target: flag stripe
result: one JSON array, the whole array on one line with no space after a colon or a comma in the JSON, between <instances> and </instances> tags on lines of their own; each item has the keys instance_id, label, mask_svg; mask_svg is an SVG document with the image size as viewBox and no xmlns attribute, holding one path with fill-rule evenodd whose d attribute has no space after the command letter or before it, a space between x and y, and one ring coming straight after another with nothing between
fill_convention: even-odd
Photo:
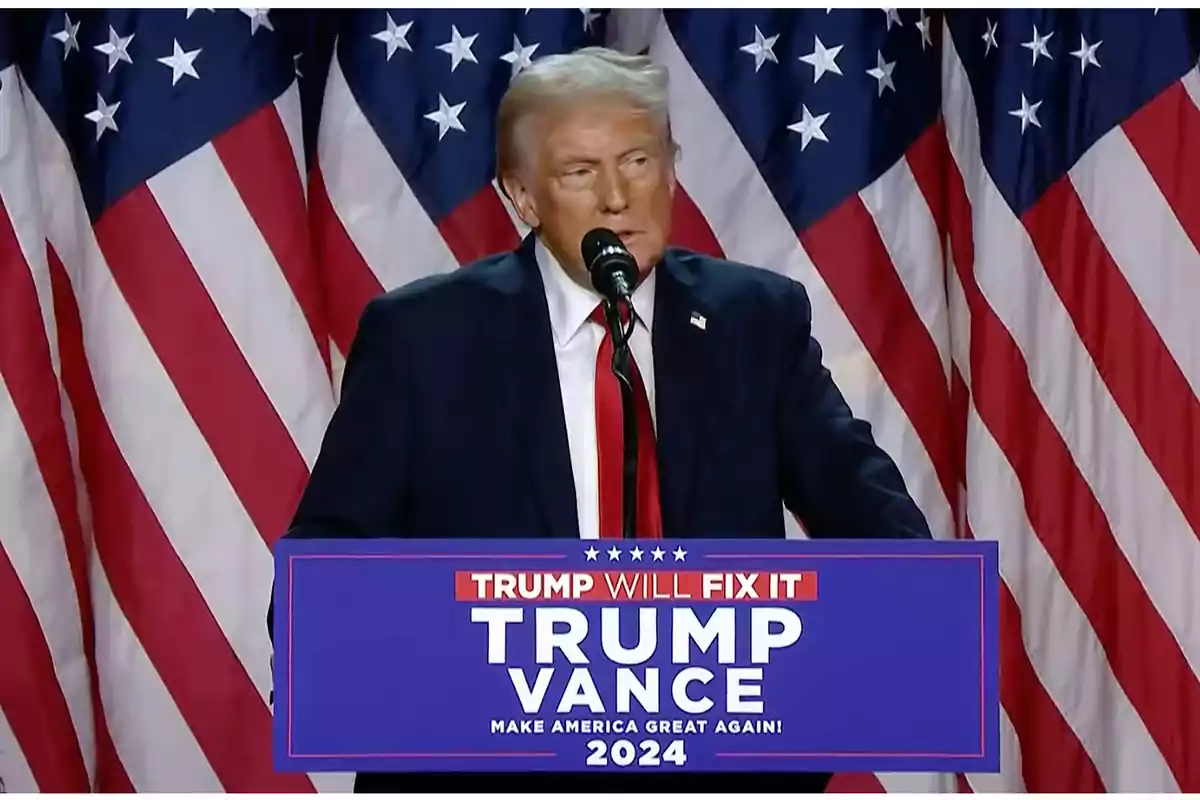
<instances>
[{"instance_id":1,"label":"flag stripe","mask_svg":"<svg viewBox=\"0 0 1200 800\"><path fill-rule=\"evenodd\" d=\"M275 774L270 749L262 745L271 738L271 716L196 588L191 575L175 554L119 449L103 412L86 354L84 328L68 274L54 249L49 258L60 337L64 381L80 430L79 459L86 479L94 522L96 547L117 602L191 728L226 791L312 791L305 776ZM202 682L194 679L195 673L206 677Z\"/></svg>"},{"instance_id":2,"label":"flag stripe","mask_svg":"<svg viewBox=\"0 0 1200 800\"><path fill-rule=\"evenodd\" d=\"M102 564L92 571L96 616L100 623L97 629L96 650L98 661L108 667L101 674L100 690L104 706L107 710L114 741L136 792L169 792L186 785L193 792L223 792L224 788L171 694L118 604Z\"/></svg>"},{"instance_id":3,"label":"flag stripe","mask_svg":"<svg viewBox=\"0 0 1200 800\"><path fill-rule=\"evenodd\" d=\"M324 102L318 149L318 155L327 196L346 232L383 289L388 290L428 274L450 271L460 265L453 251L422 207L356 102L336 58L331 65Z\"/></svg>"},{"instance_id":4,"label":"flag stripe","mask_svg":"<svg viewBox=\"0 0 1200 800\"><path fill-rule=\"evenodd\" d=\"M369 300L383 290L380 283L347 233L329 199L321 169L314 166L309 181L310 222L316 257L321 264L338 264L338 270L324 276L324 296L332 338L342 354L348 353L362 312Z\"/></svg>"},{"instance_id":5,"label":"flag stripe","mask_svg":"<svg viewBox=\"0 0 1200 800\"><path fill-rule=\"evenodd\" d=\"M232 184L270 251L298 304L328 374L329 366L328 338L317 270L312 258L311 244L308 234L303 175L289 168L294 162L295 153L279 111L274 104L262 108L215 138L212 144Z\"/></svg>"},{"instance_id":6,"label":"flag stripe","mask_svg":"<svg viewBox=\"0 0 1200 800\"><path fill-rule=\"evenodd\" d=\"M1025 791L1033 793L1060 792L1081 792L1104 793L1105 789L1094 764L1053 701L1046 693L1021 642L1023 611L1006 583L1001 582L999 610L1002 642L1012 643L1001 649L1001 699L1015 729L1031 733L1030 745L1022 750L1021 773Z\"/></svg>"},{"instance_id":7,"label":"flag stripe","mask_svg":"<svg viewBox=\"0 0 1200 800\"><path fill-rule=\"evenodd\" d=\"M1200 117L1200 100L1189 97L1186 79L1172 85L1122 124L1122 128L1171 208L1171 217L1163 216L1161 224L1170 224L1172 216L1186 233L1195 248L1200 252L1200 182L1194 176L1200 175ZM1200 85L1200 71L1194 70L1188 76Z\"/></svg>"},{"instance_id":8,"label":"flag stripe","mask_svg":"<svg viewBox=\"0 0 1200 800\"><path fill-rule=\"evenodd\" d=\"M1035 207L1024 215L1023 221L1048 278L1112 396L1175 499L1194 528L1200 532L1200 498L1192 462L1200 442L1200 401L1105 247L1072 186L1064 180L1051 187ZM1145 393L1146 386L1155 386L1153 395Z\"/></svg>"},{"instance_id":9,"label":"flag stripe","mask_svg":"<svg viewBox=\"0 0 1200 800\"><path fill-rule=\"evenodd\" d=\"M672 245L693 250L717 258L724 258L725 254L711 226L684 186L677 184L672 209Z\"/></svg>"},{"instance_id":10,"label":"flag stripe","mask_svg":"<svg viewBox=\"0 0 1200 800\"><path fill-rule=\"evenodd\" d=\"M853 196L799 236L836 300L859 335L886 382L918 434L931 459L946 499L953 497L955 484L945 421L949 412L949 385L938 348L919 315L892 262L872 216L859 196Z\"/></svg>"},{"instance_id":11,"label":"flag stripe","mask_svg":"<svg viewBox=\"0 0 1200 800\"><path fill-rule=\"evenodd\" d=\"M1200 296L1200 253L1187 235L1161 191L1121 128L1117 128L1101 139L1080 160L1070 173L1072 186L1099 239L1141 310L1158 334L1194 396L1200 392L1200 324L1193 315L1178 314L1173 307L1177 297ZM1087 270L1088 264L1080 262L1076 269ZM1163 141L1162 147L1171 147L1171 142Z\"/></svg>"},{"instance_id":12,"label":"flag stripe","mask_svg":"<svg viewBox=\"0 0 1200 800\"><path fill-rule=\"evenodd\" d=\"M503 203L490 182L481 187L479 191L439 222L437 226L438 232L460 265L466 264L489 255L514 249L520 243L517 234ZM409 268L423 273L426 267L416 262L410 263Z\"/></svg>"},{"instance_id":13,"label":"flag stripe","mask_svg":"<svg viewBox=\"0 0 1200 800\"><path fill-rule=\"evenodd\" d=\"M136 188L111 207L95 226L97 240L115 280L162 363L265 542L270 543L283 534L308 476L305 462L181 248L176 236L147 187ZM241 435L246 427L255 431L254 438Z\"/></svg>"},{"instance_id":14,"label":"flag stripe","mask_svg":"<svg viewBox=\"0 0 1200 800\"><path fill-rule=\"evenodd\" d=\"M207 327L192 331L193 336L210 333L223 341L227 335L246 364L245 387L253 378L269 400L270 410L262 409L262 416L278 417L290 436L289 448L301 452L305 474L315 461L332 405L328 370L312 339L304 315L261 231L245 208L214 149L206 146L192 152L149 181L149 189L166 225L161 230L165 250L168 231L181 257L174 268L193 273L204 287L181 305L206 310L210 302L221 319L213 320L209 314L196 313L194 318ZM129 262L144 260L144 251L130 251ZM234 425L234 419L209 422L213 427ZM214 369L223 352L219 346L209 367ZM239 384L236 380L224 388L234 391ZM265 494L266 486L246 490Z\"/></svg>"},{"instance_id":15,"label":"flag stripe","mask_svg":"<svg viewBox=\"0 0 1200 800\"><path fill-rule=\"evenodd\" d=\"M0 706L8 720L41 792L89 792L90 780L67 702L55 671L55 665L43 630L22 581L4 549L0 549L0 613L8 656L0 659Z\"/></svg>"},{"instance_id":16,"label":"flag stripe","mask_svg":"<svg viewBox=\"0 0 1200 800\"><path fill-rule=\"evenodd\" d=\"M1014 276L1013 229L1018 224L988 179L979 161L963 154L980 152L971 140L977 130L967 102L969 94L960 72L955 69L947 96L947 130L952 157L947 170L948 200L951 210L951 238L957 271L971 312L971 387L976 409L983 422L1015 472L1022 496L1009 501L999 498L978 505L981 513L991 515L1023 506L1039 542L1086 614L1121 686L1143 688L1158 667L1128 657L1115 637L1129 638L1128 623L1118 630L1117 620L1132 620L1144 634L1136 652L1142 654L1152 642L1161 645L1161 622L1116 546L1099 509L1035 392L1024 356L982 290L994 263L1008 281ZM1019 603L1032 603L1021 587L1032 587L1030 555L1041 548L1032 541L1006 550L1001 546L1002 562L1024 551L1026 559L1003 572L1009 579L1021 578L1021 586L1009 583ZM968 220L983 220L979 236L987 249L976 248L973 256L958 249L970 231L955 235L955 220ZM1143 781L1153 780L1151 748L1136 748L1134 731L1120 727L1125 743L1121 756L1143 749ZM999 489L994 474L983 474L968 480L971 501ZM1103 657L1061 667L1072 671L1072 682L1107 663ZM1116 769L1098 759L1096 748L1088 748L1108 786L1118 785ZM1082 738L1118 734L1112 724L1100 730L1087 725ZM972 519L978 531L996 530L997 518ZM1112 698L1104 679L1090 686ZM968 463L977 470L984 462L978 451ZM1035 651L1030 653L1045 682L1047 665L1039 665ZM960 176L964 173L975 177L974 193ZM1064 696L1046 685L1061 707ZM1167 670L1183 665L1179 660L1161 666ZM1045 626L1045 614L1029 619ZM1072 724L1072 708L1063 709ZM1053 608L1042 601L1037 607Z\"/></svg>"}]
</instances>

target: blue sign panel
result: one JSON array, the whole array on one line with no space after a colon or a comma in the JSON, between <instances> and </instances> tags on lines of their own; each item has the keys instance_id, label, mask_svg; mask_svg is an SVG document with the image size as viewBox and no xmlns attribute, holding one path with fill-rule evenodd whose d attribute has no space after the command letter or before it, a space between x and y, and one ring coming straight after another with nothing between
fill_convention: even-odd
<instances>
[{"instance_id":1,"label":"blue sign panel","mask_svg":"<svg viewBox=\"0 0 1200 800\"><path fill-rule=\"evenodd\" d=\"M670 540L654 542L543 540L284 540L276 545L275 632L275 763L281 771L417 772L578 771L905 771L994 772L999 770L997 632L998 563L996 543L874 540Z\"/></svg>"}]
</instances>

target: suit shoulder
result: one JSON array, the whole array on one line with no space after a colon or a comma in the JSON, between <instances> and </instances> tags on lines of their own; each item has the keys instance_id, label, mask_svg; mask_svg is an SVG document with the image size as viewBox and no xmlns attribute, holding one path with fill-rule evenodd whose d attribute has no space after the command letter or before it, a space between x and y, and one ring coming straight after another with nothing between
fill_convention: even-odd
<instances>
[{"instance_id":1,"label":"suit shoulder","mask_svg":"<svg viewBox=\"0 0 1200 800\"><path fill-rule=\"evenodd\" d=\"M741 306L748 303L761 312L768 307L791 313L798 311L808 314L809 302L807 292L800 282L781 272L757 265L711 256L685 249L673 249L670 257L686 279L714 306Z\"/></svg>"},{"instance_id":2,"label":"suit shoulder","mask_svg":"<svg viewBox=\"0 0 1200 800\"><path fill-rule=\"evenodd\" d=\"M511 289L515 270L514 253L502 253L483 258L449 271L427 275L386 291L368 302L367 311L377 316L391 316L399 313L410 314L424 310L436 312L452 308L461 309L464 303L486 302L495 292Z\"/></svg>"}]
</instances>

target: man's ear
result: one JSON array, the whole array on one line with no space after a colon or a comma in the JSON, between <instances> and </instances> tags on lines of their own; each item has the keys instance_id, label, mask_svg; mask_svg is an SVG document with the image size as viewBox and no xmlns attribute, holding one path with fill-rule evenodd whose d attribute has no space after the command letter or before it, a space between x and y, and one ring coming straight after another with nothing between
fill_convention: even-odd
<instances>
[{"instance_id":1,"label":"man's ear","mask_svg":"<svg viewBox=\"0 0 1200 800\"><path fill-rule=\"evenodd\" d=\"M526 225L535 230L540 226L540 218L537 212L536 203L531 193L516 175L507 175L501 179L501 185L518 216Z\"/></svg>"}]
</instances>

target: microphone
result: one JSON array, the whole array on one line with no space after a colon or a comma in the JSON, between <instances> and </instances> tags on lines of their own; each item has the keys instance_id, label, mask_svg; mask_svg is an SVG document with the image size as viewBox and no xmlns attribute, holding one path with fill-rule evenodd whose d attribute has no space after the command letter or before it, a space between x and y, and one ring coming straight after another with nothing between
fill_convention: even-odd
<instances>
[{"instance_id":1,"label":"microphone","mask_svg":"<svg viewBox=\"0 0 1200 800\"><path fill-rule=\"evenodd\" d=\"M589 273L593 287L610 303L615 304L619 301L630 301L638 274L636 260L623 244L617 234L606 228L594 228L582 238L581 251L584 263Z\"/></svg>"},{"instance_id":2,"label":"microphone","mask_svg":"<svg viewBox=\"0 0 1200 800\"><path fill-rule=\"evenodd\" d=\"M613 231L606 228L595 228L588 232L581 241L581 253L593 286L604 298L603 306L614 348L611 368L619 383L623 418L622 499L622 535L624 539L636 539L637 505L638 426L634 401L632 359L629 343L634 329L631 298L638 274L636 261ZM618 308L623 304L629 312L628 328L623 330Z\"/></svg>"}]
</instances>

